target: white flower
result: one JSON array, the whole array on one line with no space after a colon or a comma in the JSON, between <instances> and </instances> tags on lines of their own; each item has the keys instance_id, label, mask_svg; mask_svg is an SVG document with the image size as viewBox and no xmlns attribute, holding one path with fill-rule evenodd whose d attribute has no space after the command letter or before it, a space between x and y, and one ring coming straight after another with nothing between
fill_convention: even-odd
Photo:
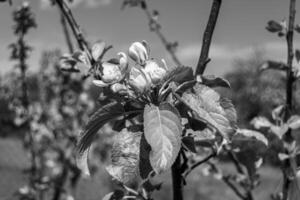
<instances>
[{"instance_id":1,"label":"white flower","mask_svg":"<svg viewBox=\"0 0 300 200\"><path fill-rule=\"evenodd\" d=\"M149 54L150 54L148 46L146 42L147 41L143 41L143 43L138 42L134 42L129 48L129 54L130 58L134 60L136 62L141 65L144 65L145 63L149 58Z\"/></svg>"},{"instance_id":2,"label":"white flower","mask_svg":"<svg viewBox=\"0 0 300 200\"><path fill-rule=\"evenodd\" d=\"M145 73L149 75L152 83L155 84L159 83L164 77L165 76L167 71L163 68L158 65L155 61L150 60L148 61L147 61L144 69Z\"/></svg>"},{"instance_id":3,"label":"white flower","mask_svg":"<svg viewBox=\"0 0 300 200\"><path fill-rule=\"evenodd\" d=\"M132 67L130 72L129 79L129 85L137 91L141 93L145 92L151 85L150 78L151 77L147 77L147 76L143 71L143 70Z\"/></svg>"}]
</instances>

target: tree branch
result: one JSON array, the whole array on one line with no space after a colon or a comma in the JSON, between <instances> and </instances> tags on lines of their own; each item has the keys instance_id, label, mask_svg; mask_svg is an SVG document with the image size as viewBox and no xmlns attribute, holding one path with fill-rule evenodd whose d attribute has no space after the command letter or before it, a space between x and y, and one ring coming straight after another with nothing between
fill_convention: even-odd
<instances>
[{"instance_id":1,"label":"tree branch","mask_svg":"<svg viewBox=\"0 0 300 200\"><path fill-rule=\"evenodd\" d=\"M213 0L212 6L211 9L210 14L206 28L204 32L203 37L202 46L200 55L196 69L196 74L194 75L202 74L204 73L206 66L208 62L209 57L209 52L212 38L216 23L218 18L219 12L222 2L222 0Z\"/></svg>"},{"instance_id":2,"label":"tree branch","mask_svg":"<svg viewBox=\"0 0 300 200\"><path fill-rule=\"evenodd\" d=\"M196 168L206 162L212 158L216 156L216 152L212 152L212 153L208 155L208 156L201 160L195 163L187 169L188 170L184 173L183 177L185 178Z\"/></svg>"},{"instance_id":3,"label":"tree branch","mask_svg":"<svg viewBox=\"0 0 300 200\"><path fill-rule=\"evenodd\" d=\"M66 23L65 18L62 12L60 10L61 16L61 22L62 26L66 41L67 45L68 48L70 53L73 53L74 51L73 45L71 40L68 28Z\"/></svg>"},{"instance_id":4,"label":"tree branch","mask_svg":"<svg viewBox=\"0 0 300 200\"><path fill-rule=\"evenodd\" d=\"M296 9L295 11L296 4L296 0L290 0L289 17L289 21L288 28L286 36L287 46L287 55L288 53L287 62L288 69L287 72L286 95L286 101L287 111L285 114L285 120L287 120L290 116L293 107L292 103L293 93L293 83L294 79L292 67L294 55L293 42L294 29L295 19ZM284 161L283 174L283 187L282 185L283 200L287 200L289 198L288 195L289 187L290 189L291 180L289 176L288 172L291 167L291 163L294 162L295 157ZM285 136L284 140L289 144L293 142L294 140L291 130L289 130L285 135Z\"/></svg>"},{"instance_id":5,"label":"tree branch","mask_svg":"<svg viewBox=\"0 0 300 200\"><path fill-rule=\"evenodd\" d=\"M172 47L171 43L169 42L161 31L161 27L159 23L155 20L154 20L152 15L146 4L145 0L144 2L144 6L142 6L142 11L143 9L148 19L149 23L150 29L155 32L170 55L172 59L175 63L176 65L181 66L183 66L182 65L175 53L173 48ZM151 25L152 23L153 27Z\"/></svg>"},{"instance_id":6,"label":"tree branch","mask_svg":"<svg viewBox=\"0 0 300 200\"><path fill-rule=\"evenodd\" d=\"M177 158L172 166L172 176L173 196L173 200L183 200L183 193L182 180L183 180L181 175L182 171L181 170L181 162L180 153L177 157Z\"/></svg>"}]
</instances>

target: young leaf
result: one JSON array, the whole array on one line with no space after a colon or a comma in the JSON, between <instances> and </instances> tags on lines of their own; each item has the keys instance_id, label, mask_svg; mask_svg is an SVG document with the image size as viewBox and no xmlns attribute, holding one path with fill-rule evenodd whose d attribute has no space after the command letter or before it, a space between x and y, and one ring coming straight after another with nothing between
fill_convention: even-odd
<instances>
[{"instance_id":1,"label":"young leaf","mask_svg":"<svg viewBox=\"0 0 300 200\"><path fill-rule=\"evenodd\" d=\"M230 83L225 79L218 77L213 76L215 75L199 75L198 74L197 79L198 82L203 84L209 87L221 87L230 88Z\"/></svg>"},{"instance_id":2,"label":"young leaf","mask_svg":"<svg viewBox=\"0 0 300 200\"><path fill-rule=\"evenodd\" d=\"M99 61L98 60L102 55L104 51L106 45L105 42L101 41L97 42L93 45L91 50L92 52L92 56L95 61Z\"/></svg>"},{"instance_id":3,"label":"young leaf","mask_svg":"<svg viewBox=\"0 0 300 200\"><path fill-rule=\"evenodd\" d=\"M241 136L247 140L253 140L253 139L262 143L266 146L268 146L268 141L267 139L262 133L255 131L247 129L238 129L237 131L237 135L236 133L235 138L240 137L241 137Z\"/></svg>"},{"instance_id":4,"label":"young leaf","mask_svg":"<svg viewBox=\"0 0 300 200\"><path fill-rule=\"evenodd\" d=\"M181 122L178 111L171 104L167 103L163 103L158 107L154 105L146 105L144 112L144 131L145 137L148 143L151 147L150 158L150 162L154 171L158 174L167 170L171 167L175 160L178 155L181 145L181 139L182 129Z\"/></svg>"},{"instance_id":5,"label":"young leaf","mask_svg":"<svg viewBox=\"0 0 300 200\"><path fill-rule=\"evenodd\" d=\"M275 33L280 31L284 28L282 26L279 22L272 20L270 20L267 25L266 28L267 30L273 33Z\"/></svg>"},{"instance_id":6,"label":"young leaf","mask_svg":"<svg viewBox=\"0 0 300 200\"><path fill-rule=\"evenodd\" d=\"M291 116L287 122L287 123L290 129L291 128L293 130L299 129L300 127L300 116L298 115L294 115L292 116Z\"/></svg>"},{"instance_id":7,"label":"young leaf","mask_svg":"<svg viewBox=\"0 0 300 200\"><path fill-rule=\"evenodd\" d=\"M76 156L76 163L78 168L80 169L84 176L90 176L90 171L88 166L88 162L89 148L86 150L78 156Z\"/></svg>"},{"instance_id":8,"label":"young leaf","mask_svg":"<svg viewBox=\"0 0 300 200\"><path fill-rule=\"evenodd\" d=\"M190 92L185 92L182 96L182 100L193 112L193 117L210 125L218 131L225 139L229 140L234 133L236 128L236 112L229 99L221 98L219 94L212 89L204 85L196 84L193 89L194 89L194 93Z\"/></svg>"},{"instance_id":9,"label":"young leaf","mask_svg":"<svg viewBox=\"0 0 300 200\"><path fill-rule=\"evenodd\" d=\"M295 56L298 63L299 63L300 59L300 50L298 49L296 49L295 52Z\"/></svg>"},{"instance_id":10,"label":"young leaf","mask_svg":"<svg viewBox=\"0 0 300 200\"><path fill-rule=\"evenodd\" d=\"M124 192L120 190L116 190L113 192L111 192L105 195L102 199L103 200L122 200L124 196Z\"/></svg>"},{"instance_id":11,"label":"young leaf","mask_svg":"<svg viewBox=\"0 0 300 200\"><path fill-rule=\"evenodd\" d=\"M125 184L130 183L137 177L138 173L139 154L140 148L140 144L142 132L133 130L130 130L130 128L125 128L115 136L111 154L112 164L106 168L110 175L117 180Z\"/></svg>"},{"instance_id":12,"label":"young leaf","mask_svg":"<svg viewBox=\"0 0 300 200\"><path fill-rule=\"evenodd\" d=\"M261 71L268 70L266 69L282 70L287 70L288 68L288 67L285 63L273 61L267 61L265 62L264 62L262 66L260 68Z\"/></svg>"},{"instance_id":13,"label":"young leaf","mask_svg":"<svg viewBox=\"0 0 300 200\"><path fill-rule=\"evenodd\" d=\"M269 128L273 125L272 124L267 118L260 116L258 117L256 117L251 120L250 124L252 124L253 125L255 129L265 128Z\"/></svg>"},{"instance_id":14,"label":"young leaf","mask_svg":"<svg viewBox=\"0 0 300 200\"><path fill-rule=\"evenodd\" d=\"M112 102L100 108L92 115L87 124L81 133L81 137L79 141L78 146L79 153L83 153L90 145L91 144L94 137L100 128L111 120L123 115L124 113L123 107L120 103L116 102Z\"/></svg>"},{"instance_id":15,"label":"young leaf","mask_svg":"<svg viewBox=\"0 0 300 200\"><path fill-rule=\"evenodd\" d=\"M142 179L147 179L149 175L153 170L152 166L151 165L149 157L150 157L151 146L148 144L145 138L145 136L146 135L142 134L140 144L140 149L139 154L140 152L139 161L139 172Z\"/></svg>"}]
</instances>

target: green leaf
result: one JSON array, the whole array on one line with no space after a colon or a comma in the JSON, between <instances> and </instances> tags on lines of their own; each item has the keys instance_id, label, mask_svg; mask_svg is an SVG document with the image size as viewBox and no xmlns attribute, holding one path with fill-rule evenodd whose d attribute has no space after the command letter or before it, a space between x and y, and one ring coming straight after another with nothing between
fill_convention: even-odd
<instances>
[{"instance_id":1,"label":"green leaf","mask_svg":"<svg viewBox=\"0 0 300 200\"><path fill-rule=\"evenodd\" d=\"M271 21L268 21L268 23L266 27L267 30L273 33L275 33L281 31L282 31L283 27L282 26L279 22L273 20L269 20Z\"/></svg>"},{"instance_id":2,"label":"green leaf","mask_svg":"<svg viewBox=\"0 0 300 200\"><path fill-rule=\"evenodd\" d=\"M99 41L97 42L93 45L91 50L93 59L96 61L98 61L98 60L102 55L104 51L106 44L104 41Z\"/></svg>"},{"instance_id":3,"label":"green leaf","mask_svg":"<svg viewBox=\"0 0 300 200\"><path fill-rule=\"evenodd\" d=\"M139 154L140 152L139 161L139 172L142 179L146 179L150 176L149 175L153 170L152 166L151 165L149 157L150 157L151 146L148 144L145 138L145 135L143 134L142 133L140 145L140 149Z\"/></svg>"},{"instance_id":4,"label":"green leaf","mask_svg":"<svg viewBox=\"0 0 300 200\"><path fill-rule=\"evenodd\" d=\"M285 63L273 61L266 61L260 68L261 71L267 70L269 69L280 70L284 71L288 69L288 67Z\"/></svg>"},{"instance_id":5,"label":"green leaf","mask_svg":"<svg viewBox=\"0 0 300 200\"><path fill-rule=\"evenodd\" d=\"M175 160L178 155L181 145L181 139L182 129L181 122L178 111L171 104L167 103L162 103L159 107L152 105L146 105L144 112L144 132L146 140L151 147L150 158L150 162L154 171L158 174L167 170L171 167Z\"/></svg>"},{"instance_id":6,"label":"green leaf","mask_svg":"<svg viewBox=\"0 0 300 200\"><path fill-rule=\"evenodd\" d=\"M100 128L107 123L116 118L120 116L124 115L124 111L123 107L120 103L116 102L112 102L103 106L100 108L92 115L87 124L81 133L80 139L77 147L80 153L84 152L91 144L94 137Z\"/></svg>"},{"instance_id":7,"label":"green leaf","mask_svg":"<svg viewBox=\"0 0 300 200\"><path fill-rule=\"evenodd\" d=\"M140 144L142 132L140 131L134 130L130 128L125 128L114 137L114 142L111 153L112 164L105 168L111 176L117 180L125 184L133 182L138 175Z\"/></svg>"},{"instance_id":8,"label":"green leaf","mask_svg":"<svg viewBox=\"0 0 300 200\"><path fill-rule=\"evenodd\" d=\"M120 190L116 190L113 192L111 192L105 195L102 199L103 200L119 200L123 199L124 195L124 192Z\"/></svg>"},{"instance_id":9,"label":"green leaf","mask_svg":"<svg viewBox=\"0 0 300 200\"><path fill-rule=\"evenodd\" d=\"M300 116L298 115L294 115L292 116L291 116L287 122L287 123L290 129L291 128L293 130L299 129L300 127Z\"/></svg>"},{"instance_id":10,"label":"green leaf","mask_svg":"<svg viewBox=\"0 0 300 200\"><path fill-rule=\"evenodd\" d=\"M230 83L228 82L229 81L220 77L217 77L213 75L200 75L198 76L197 77L197 81L200 83L205 85L209 87L221 87L230 88Z\"/></svg>"},{"instance_id":11,"label":"green leaf","mask_svg":"<svg viewBox=\"0 0 300 200\"><path fill-rule=\"evenodd\" d=\"M113 102L106 105L100 108L92 115L87 124L81 133L81 134L77 148L78 152L76 156L76 160L78 167L82 170L85 175L89 175L88 165L87 161L88 157L88 149L90 146L96 134L101 127L112 120L124 114L123 106L117 102Z\"/></svg>"},{"instance_id":12,"label":"green leaf","mask_svg":"<svg viewBox=\"0 0 300 200\"><path fill-rule=\"evenodd\" d=\"M260 116L258 117L256 117L252 119L250 123L254 126L255 129L268 128L269 128L273 125L272 124L267 118Z\"/></svg>"},{"instance_id":13,"label":"green leaf","mask_svg":"<svg viewBox=\"0 0 300 200\"><path fill-rule=\"evenodd\" d=\"M223 98L221 98L219 94L212 89L204 85L196 84L193 89L193 92L185 92L182 96L181 100L193 111L193 117L208 124L218 131L225 139L229 140L235 132L236 126L236 112L230 100Z\"/></svg>"},{"instance_id":14,"label":"green leaf","mask_svg":"<svg viewBox=\"0 0 300 200\"><path fill-rule=\"evenodd\" d=\"M255 131L247 129L238 129L237 131L237 135L236 133L235 138L240 138L240 140L246 139L244 140L248 141L253 140L258 141L262 143L266 146L268 146L268 140L262 133Z\"/></svg>"},{"instance_id":15,"label":"green leaf","mask_svg":"<svg viewBox=\"0 0 300 200\"><path fill-rule=\"evenodd\" d=\"M298 63L299 63L300 59L300 50L298 49L296 49L295 52L295 57Z\"/></svg>"}]
</instances>

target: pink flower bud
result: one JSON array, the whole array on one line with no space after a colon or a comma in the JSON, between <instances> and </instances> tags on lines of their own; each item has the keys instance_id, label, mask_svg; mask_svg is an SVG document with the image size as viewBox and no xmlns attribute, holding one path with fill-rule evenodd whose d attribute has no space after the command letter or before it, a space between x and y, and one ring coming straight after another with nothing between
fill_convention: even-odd
<instances>
[{"instance_id":1,"label":"pink flower bud","mask_svg":"<svg viewBox=\"0 0 300 200\"><path fill-rule=\"evenodd\" d=\"M129 48L129 54L130 58L141 65L143 65L149 58L149 53L147 49L142 43L138 42L134 42Z\"/></svg>"}]
</instances>

